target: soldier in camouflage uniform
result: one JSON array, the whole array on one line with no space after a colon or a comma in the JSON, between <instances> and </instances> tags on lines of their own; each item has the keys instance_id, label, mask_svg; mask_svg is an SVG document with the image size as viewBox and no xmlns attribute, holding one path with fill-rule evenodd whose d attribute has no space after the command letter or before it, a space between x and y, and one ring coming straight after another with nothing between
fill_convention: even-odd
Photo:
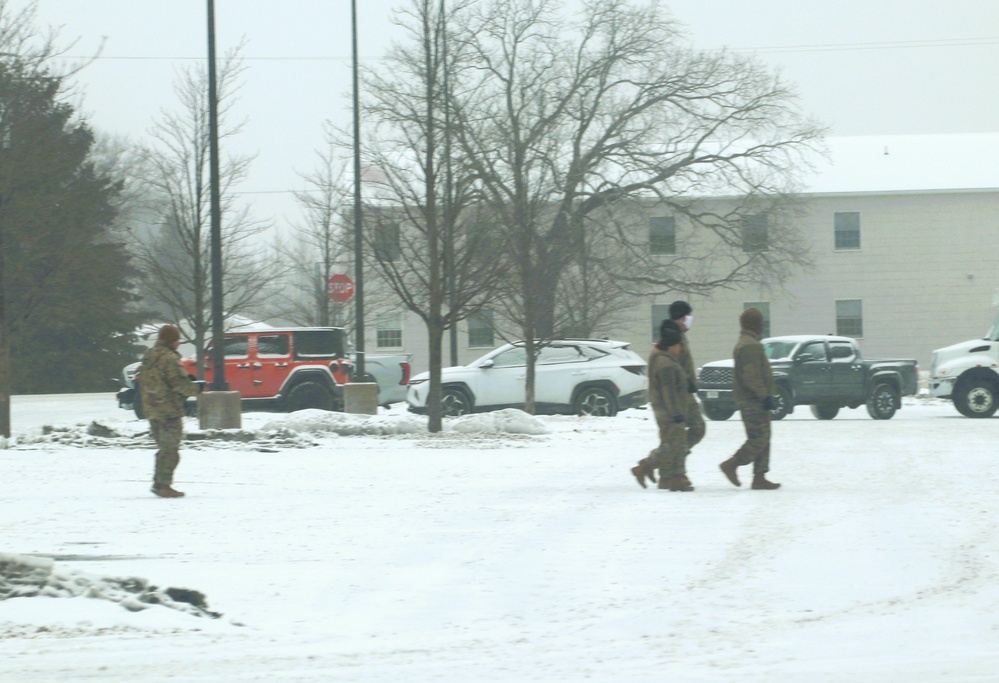
<instances>
[{"instance_id":1,"label":"soldier in camouflage uniform","mask_svg":"<svg viewBox=\"0 0 999 683\"><path fill-rule=\"evenodd\" d=\"M685 301L679 300L672 303L669 308L669 315L671 320L678 324L682 332L682 348L679 360L688 378L688 385L687 390L692 397L697 395L696 372L687 335L693 320L693 310L690 304ZM685 415L687 428L687 440L688 450L692 448L705 438L706 428L701 412L699 403L694 399L687 402L688 409Z\"/></svg>"},{"instance_id":2,"label":"soldier in camouflage uniform","mask_svg":"<svg viewBox=\"0 0 999 683\"><path fill-rule=\"evenodd\" d=\"M655 415L659 431L660 445L630 470L642 488L646 487L645 478L655 482L654 469L659 468L658 488L673 491L692 491L693 487L686 475L685 459L688 453L686 419L692 399L688 389L688 378L679 360L682 348L682 329L672 320L664 320L660 328L660 338L649 359L649 400Z\"/></svg>"},{"instance_id":3,"label":"soldier in camouflage uniform","mask_svg":"<svg viewBox=\"0 0 999 683\"><path fill-rule=\"evenodd\" d=\"M168 498L183 497L184 493L172 489L174 472L180 460L179 447L183 432L183 418L185 414L185 398L199 394L204 384L193 381L181 366L179 352L180 332L174 325L164 325L159 331L155 345L146 351L136 377L144 411L150 423L151 434L158 447L155 459L155 467L152 492L158 496Z\"/></svg>"},{"instance_id":4,"label":"soldier in camouflage uniform","mask_svg":"<svg viewBox=\"0 0 999 683\"><path fill-rule=\"evenodd\" d=\"M733 352L734 364L733 396L740 411L747 436L747 440L731 458L720 464L720 468L732 484L741 486L736 470L738 466L753 464L754 477L751 489L770 490L778 488L780 484L768 481L765 476L769 469L771 426L771 411L776 405L776 389L769 361L760 342L763 328L763 315L758 309L749 308L740 315L740 336Z\"/></svg>"}]
</instances>

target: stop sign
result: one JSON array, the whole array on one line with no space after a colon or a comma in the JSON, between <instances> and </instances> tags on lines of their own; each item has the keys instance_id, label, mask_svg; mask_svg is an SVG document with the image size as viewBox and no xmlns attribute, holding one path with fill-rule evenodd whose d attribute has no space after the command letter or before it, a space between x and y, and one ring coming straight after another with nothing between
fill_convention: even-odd
<instances>
[{"instance_id":1,"label":"stop sign","mask_svg":"<svg viewBox=\"0 0 999 683\"><path fill-rule=\"evenodd\" d=\"M337 303L345 303L353 296L354 290L354 284L351 278L344 274L334 274L328 279L327 290L330 299Z\"/></svg>"}]
</instances>

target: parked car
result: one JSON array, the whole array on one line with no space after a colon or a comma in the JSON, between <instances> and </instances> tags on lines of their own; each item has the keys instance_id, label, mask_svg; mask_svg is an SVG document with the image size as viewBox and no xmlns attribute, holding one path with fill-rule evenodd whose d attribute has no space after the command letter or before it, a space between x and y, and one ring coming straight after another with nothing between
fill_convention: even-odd
<instances>
[{"instance_id":1,"label":"parked car","mask_svg":"<svg viewBox=\"0 0 999 683\"><path fill-rule=\"evenodd\" d=\"M240 392L243 409L276 409L290 411L312 408L335 410L343 410L342 385L351 380L354 364L345 352L346 339L342 328L272 328L230 332L225 334L225 379L231 390ZM404 400L410 373L410 353L393 356L366 356L365 369L368 381L379 383L379 405ZM117 395L119 407L132 410L141 420L143 413L134 379L140 363L125 366ZM196 359L186 358L181 363L192 377L197 374ZM210 352L206 361L205 379L210 383L213 379ZM188 415L197 414L193 398L188 404Z\"/></svg>"},{"instance_id":2,"label":"parked car","mask_svg":"<svg viewBox=\"0 0 999 683\"><path fill-rule=\"evenodd\" d=\"M918 387L918 373L915 359L881 360L864 359L855 341L847 337L815 335L769 337L761 342L770 362L777 389L777 406L772 412L773 419L782 419L799 405L809 405L814 416L820 419L833 419L842 407L855 408L866 404L868 412L874 419L890 419L901 406L901 397L915 394ZM732 393L734 362L730 359L705 364L698 372L699 396L704 414L711 420L726 420L734 414L736 406Z\"/></svg>"},{"instance_id":3,"label":"parked car","mask_svg":"<svg viewBox=\"0 0 999 683\"><path fill-rule=\"evenodd\" d=\"M535 403L537 412L601 416L613 416L620 410L641 405L646 402L647 382L645 361L630 349L627 342L584 339L539 341L535 380ZM526 392L526 350L522 340L498 347L468 365L442 369L442 407L444 416L454 416L509 407L524 407ZM411 412L426 414L429 389L429 373L421 373L411 379L407 399Z\"/></svg>"}]
</instances>

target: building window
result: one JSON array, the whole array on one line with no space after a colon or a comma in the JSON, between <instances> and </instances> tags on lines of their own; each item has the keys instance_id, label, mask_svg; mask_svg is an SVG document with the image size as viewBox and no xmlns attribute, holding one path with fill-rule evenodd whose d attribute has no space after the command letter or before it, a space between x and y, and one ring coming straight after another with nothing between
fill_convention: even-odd
<instances>
[{"instance_id":1,"label":"building window","mask_svg":"<svg viewBox=\"0 0 999 683\"><path fill-rule=\"evenodd\" d=\"M495 345L494 336L493 312L490 310L482 310L468 318L468 343L470 348L481 347L491 348Z\"/></svg>"},{"instance_id":2,"label":"building window","mask_svg":"<svg viewBox=\"0 0 999 683\"><path fill-rule=\"evenodd\" d=\"M743 250L747 252L764 251L768 249L768 218L767 214L757 214L743 217L741 223L742 232Z\"/></svg>"},{"instance_id":3,"label":"building window","mask_svg":"<svg viewBox=\"0 0 999 683\"><path fill-rule=\"evenodd\" d=\"M650 254L656 255L676 253L676 240L675 219L672 217L649 217L649 244Z\"/></svg>"},{"instance_id":4,"label":"building window","mask_svg":"<svg viewBox=\"0 0 999 683\"><path fill-rule=\"evenodd\" d=\"M836 300L836 327L838 335L850 337L859 338L863 336L863 326L862 301L858 299L852 299L848 300Z\"/></svg>"},{"instance_id":5,"label":"building window","mask_svg":"<svg viewBox=\"0 0 999 683\"><path fill-rule=\"evenodd\" d=\"M651 310L652 342L658 342L661 323L665 320L669 318L669 304L652 304Z\"/></svg>"},{"instance_id":6,"label":"building window","mask_svg":"<svg viewBox=\"0 0 999 683\"><path fill-rule=\"evenodd\" d=\"M374 236L374 252L376 259L382 262L393 262L399 259L401 254L400 241L400 227L398 223L380 223L375 227Z\"/></svg>"},{"instance_id":7,"label":"building window","mask_svg":"<svg viewBox=\"0 0 999 683\"><path fill-rule=\"evenodd\" d=\"M848 250L860 248L860 212L835 212L834 220L835 250Z\"/></svg>"},{"instance_id":8,"label":"building window","mask_svg":"<svg viewBox=\"0 0 999 683\"><path fill-rule=\"evenodd\" d=\"M402 339L402 313L386 313L378 316L377 320L376 337L377 348L400 348L403 346Z\"/></svg>"},{"instance_id":9,"label":"building window","mask_svg":"<svg viewBox=\"0 0 999 683\"><path fill-rule=\"evenodd\" d=\"M751 308L757 308L763 315L763 326L762 337L766 338L771 336L771 325L770 306L769 302L761 301L755 302L745 302L743 305L743 311L747 310Z\"/></svg>"}]
</instances>

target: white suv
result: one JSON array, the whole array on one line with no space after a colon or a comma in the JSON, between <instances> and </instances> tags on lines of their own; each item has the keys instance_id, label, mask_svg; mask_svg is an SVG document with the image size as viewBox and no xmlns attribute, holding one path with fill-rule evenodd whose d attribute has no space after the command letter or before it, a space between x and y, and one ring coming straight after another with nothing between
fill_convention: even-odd
<instances>
[{"instance_id":1,"label":"white suv","mask_svg":"<svg viewBox=\"0 0 999 683\"><path fill-rule=\"evenodd\" d=\"M538 413L573 413L578 415L613 416L620 410L645 404L647 397L646 362L629 348L629 343L609 340L562 339L538 343L535 382L535 402ZM511 407L523 407L525 401L526 353L523 341L501 346L468 365L442 369L443 400L442 407L444 416L459 416L467 413ZM429 389L429 373L422 373L412 378L407 395L409 411L426 414Z\"/></svg>"}]
</instances>

